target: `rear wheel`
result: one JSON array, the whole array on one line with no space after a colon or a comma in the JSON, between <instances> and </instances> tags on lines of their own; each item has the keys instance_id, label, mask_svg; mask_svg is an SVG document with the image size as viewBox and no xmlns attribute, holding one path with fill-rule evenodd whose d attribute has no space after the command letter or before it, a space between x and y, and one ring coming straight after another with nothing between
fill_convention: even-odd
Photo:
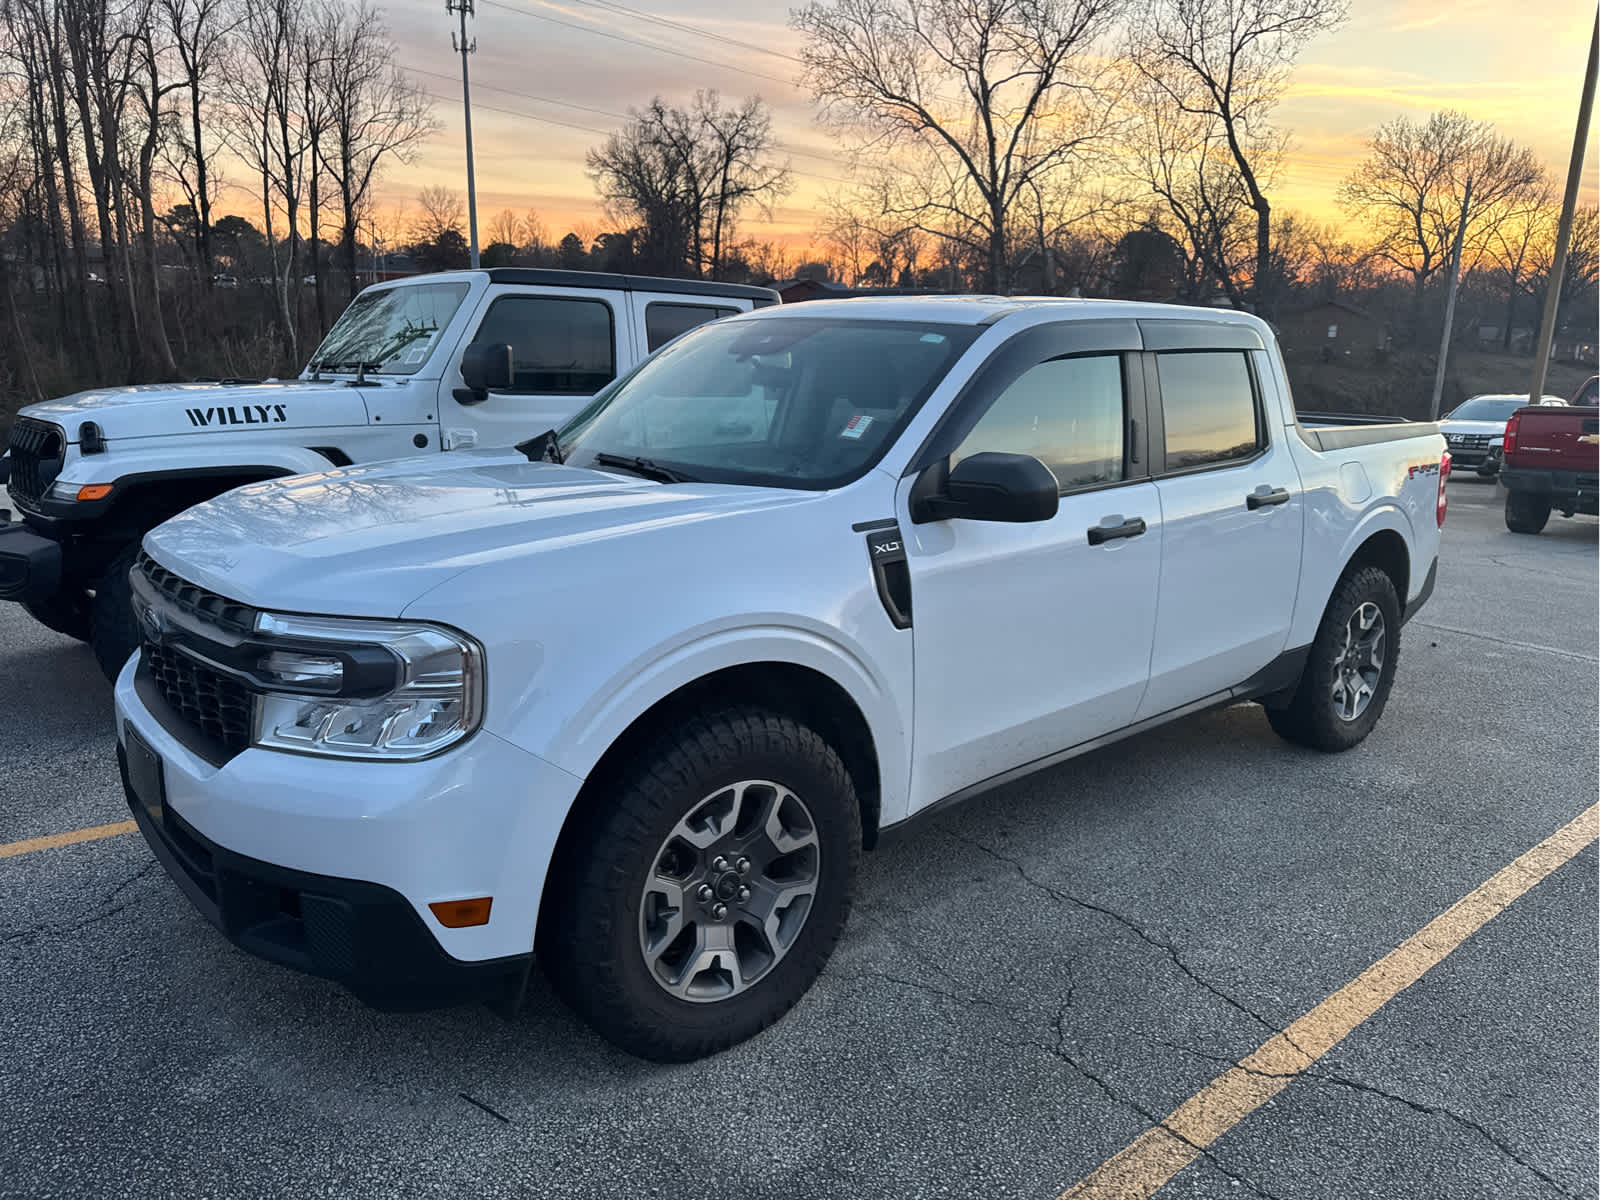
<instances>
[{"instance_id":1,"label":"rear wheel","mask_svg":"<svg viewBox=\"0 0 1600 1200\"><path fill-rule=\"evenodd\" d=\"M1399 654L1400 624L1399 600L1389 575L1370 565L1350 572L1341 580L1327 606L1294 695L1286 707L1266 709L1270 725L1284 739L1329 753L1352 748L1369 734L1383 712L1393 682Z\"/></svg>"},{"instance_id":2,"label":"rear wheel","mask_svg":"<svg viewBox=\"0 0 1600 1200\"><path fill-rule=\"evenodd\" d=\"M24 601L24 606L34 618L49 629L81 641L88 641L90 634L91 617L90 613L91 599L88 593L81 589L59 591L42 602Z\"/></svg>"},{"instance_id":3,"label":"rear wheel","mask_svg":"<svg viewBox=\"0 0 1600 1200\"><path fill-rule=\"evenodd\" d=\"M131 654L138 648L138 629L132 609L132 595L129 574L138 555L138 543L134 542L118 554L97 581L90 607L89 643L106 679L114 682Z\"/></svg>"},{"instance_id":4,"label":"rear wheel","mask_svg":"<svg viewBox=\"0 0 1600 1200\"><path fill-rule=\"evenodd\" d=\"M1505 522L1508 530L1515 533L1535 535L1540 533L1547 523L1551 512L1549 501L1531 492L1507 491L1505 507Z\"/></svg>"},{"instance_id":5,"label":"rear wheel","mask_svg":"<svg viewBox=\"0 0 1600 1200\"><path fill-rule=\"evenodd\" d=\"M789 1010L819 975L844 925L860 853L860 811L852 783L837 753L814 731L781 714L743 706L689 721L645 750L586 815L546 883L540 957L555 989L600 1035L636 1055L659 1061L685 1061L720 1051L759 1032Z\"/></svg>"}]
</instances>

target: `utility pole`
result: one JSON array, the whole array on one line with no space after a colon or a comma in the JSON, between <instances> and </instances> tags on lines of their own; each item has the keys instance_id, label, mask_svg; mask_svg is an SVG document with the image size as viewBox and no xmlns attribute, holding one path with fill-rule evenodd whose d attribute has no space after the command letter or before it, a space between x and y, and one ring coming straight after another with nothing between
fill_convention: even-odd
<instances>
[{"instance_id":1,"label":"utility pole","mask_svg":"<svg viewBox=\"0 0 1600 1200\"><path fill-rule=\"evenodd\" d=\"M467 36L467 19L474 14L473 0L446 0L446 12L459 15L460 29L459 37L452 31L452 47L461 55L465 130L470 260L470 267L476 270L480 266L477 223L468 58L476 50L476 41Z\"/></svg>"},{"instance_id":2,"label":"utility pole","mask_svg":"<svg viewBox=\"0 0 1600 1200\"><path fill-rule=\"evenodd\" d=\"M1448 351L1452 331L1462 257L1464 234L1469 218L1472 187L1472 181L1469 176L1464 191L1460 219L1454 240L1443 327L1430 409L1430 420L1438 421L1446 370Z\"/></svg>"},{"instance_id":3,"label":"utility pole","mask_svg":"<svg viewBox=\"0 0 1600 1200\"><path fill-rule=\"evenodd\" d=\"M1543 396L1575 210L1596 87L1597 52L1600 48L1600 14L1597 14L1595 27L1592 33L1574 141L1555 247L1535 353L1528 402L1537 406Z\"/></svg>"}]
</instances>

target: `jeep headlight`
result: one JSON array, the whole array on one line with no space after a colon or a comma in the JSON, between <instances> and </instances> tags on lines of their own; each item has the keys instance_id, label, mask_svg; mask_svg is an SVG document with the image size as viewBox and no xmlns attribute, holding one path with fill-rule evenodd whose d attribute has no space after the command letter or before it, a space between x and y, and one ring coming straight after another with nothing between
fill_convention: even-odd
<instances>
[{"instance_id":1,"label":"jeep headlight","mask_svg":"<svg viewBox=\"0 0 1600 1200\"><path fill-rule=\"evenodd\" d=\"M353 620L260 613L254 626L263 650L251 673L261 691L255 707L253 743L264 748L348 758L396 760L420 759L442 751L473 732L482 716L482 653L477 644L458 632L437 625L395 621Z\"/></svg>"}]
</instances>

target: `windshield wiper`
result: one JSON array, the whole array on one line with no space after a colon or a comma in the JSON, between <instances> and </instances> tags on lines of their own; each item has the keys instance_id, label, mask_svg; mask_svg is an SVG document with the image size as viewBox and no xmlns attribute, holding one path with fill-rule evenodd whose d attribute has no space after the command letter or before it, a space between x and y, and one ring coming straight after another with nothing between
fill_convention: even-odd
<instances>
[{"instance_id":1,"label":"windshield wiper","mask_svg":"<svg viewBox=\"0 0 1600 1200\"><path fill-rule=\"evenodd\" d=\"M552 462L560 465L565 460L561 450L556 430L550 429L539 435L516 444L514 448L525 455L531 462Z\"/></svg>"},{"instance_id":2,"label":"windshield wiper","mask_svg":"<svg viewBox=\"0 0 1600 1200\"><path fill-rule=\"evenodd\" d=\"M679 483L700 482L694 476L669 467L663 466L643 457L627 456L601 452L594 455L594 460L598 465L623 468L648 479L666 483Z\"/></svg>"}]
</instances>

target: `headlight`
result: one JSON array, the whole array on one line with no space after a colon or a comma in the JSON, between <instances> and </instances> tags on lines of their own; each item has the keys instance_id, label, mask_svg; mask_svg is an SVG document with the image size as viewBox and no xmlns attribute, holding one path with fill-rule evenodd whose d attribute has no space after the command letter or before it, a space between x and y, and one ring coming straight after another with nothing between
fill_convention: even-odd
<instances>
[{"instance_id":1,"label":"headlight","mask_svg":"<svg viewBox=\"0 0 1600 1200\"><path fill-rule=\"evenodd\" d=\"M360 621L260 613L255 630L272 648L260 656L252 673L263 692L256 705L253 743L260 747L348 758L403 760L424 758L443 750L473 732L482 716L482 653L475 643L457 632L435 625L382 621Z\"/></svg>"}]
</instances>

